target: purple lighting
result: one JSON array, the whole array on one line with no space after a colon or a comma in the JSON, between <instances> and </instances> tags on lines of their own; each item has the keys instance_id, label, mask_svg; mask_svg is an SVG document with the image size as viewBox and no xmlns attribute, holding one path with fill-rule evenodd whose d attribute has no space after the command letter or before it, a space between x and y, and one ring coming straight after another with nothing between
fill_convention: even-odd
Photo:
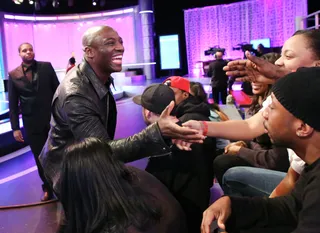
<instances>
[{"instance_id":1,"label":"purple lighting","mask_svg":"<svg viewBox=\"0 0 320 233\"><path fill-rule=\"evenodd\" d=\"M231 49L240 43L249 43L251 39L270 38L272 48L282 46L285 40L289 38L295 31L295 18L298 16L307 16L307 0L255 0L251 1L247 1L226 5L221 5L185 10L184 16L188 66L189 73L195 72L199 72L199 68L195 66L201 61L213 60L213 57L203 55L204 51L216 45L226 49L226 54L225 58L236 59L243 57L243 51L235 51ZM204 71L200 70L201 74Z\"/></svg>"}]
</instances>

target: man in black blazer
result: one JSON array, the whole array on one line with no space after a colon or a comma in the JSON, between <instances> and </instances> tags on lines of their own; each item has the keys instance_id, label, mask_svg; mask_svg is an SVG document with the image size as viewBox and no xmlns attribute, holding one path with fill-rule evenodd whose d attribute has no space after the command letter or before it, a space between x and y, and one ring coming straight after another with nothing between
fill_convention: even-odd
<instances>
[{"instance_id":1,"label":"man in black blazer","mask_svg":"<svg viewBox=\"0 0 320 233\"><path fill-rule=\"evenodd\" d=\"M31 44L27 43L24 43L19 46L19 54L22 59L22 64L13 70L9 72L9 78L8 87L9 97L10 119L12 129L15 140L19 142L24 142L24 139L20 129L19 120L20 109L26 134L26 135L36 162L38 169L39 175L43 182L42 189L43 187L44 195L42 199L43 202L52 198L52 191L46 180L42 167L39 161L38 157L46 141L50 127L51 107L53 96L59 84L59 82L51 63L47 62L41 62L34 60L35 55Z\"/></svg>"}]
</instances>

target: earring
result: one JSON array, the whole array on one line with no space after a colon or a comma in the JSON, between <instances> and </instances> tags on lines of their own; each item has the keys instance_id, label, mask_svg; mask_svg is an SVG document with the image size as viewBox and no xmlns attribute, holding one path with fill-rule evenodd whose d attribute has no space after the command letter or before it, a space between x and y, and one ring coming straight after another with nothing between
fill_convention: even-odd
<instances>
[{"instance_id":1,"label":"earring","mask_svg":"<svg viewBox=\"0 0 320 233\"><path fill-rule=\"evenodd\" d=\"M299 133L298 131L297 136L299 136L300 138L301 134L300 131Z\"/></svg>"}]
</instances>

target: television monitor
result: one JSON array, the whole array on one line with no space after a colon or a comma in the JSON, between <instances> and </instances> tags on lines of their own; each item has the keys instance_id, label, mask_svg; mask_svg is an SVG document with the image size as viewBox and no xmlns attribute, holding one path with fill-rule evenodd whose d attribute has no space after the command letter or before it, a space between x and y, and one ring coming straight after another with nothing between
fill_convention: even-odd
<instances>
[{"instance_id":1,"label":"television monitor","mask_svg":"<svg viewBox=\"0 0 320 233\"><path fill-rule=\"evenodd\" d=\"M251 44L253 45L253 49L257 49L258 45L261 44L266 48L270 48L270 38L262 38L264 39L259 39L251 40L250 43Z\"/></svg>"},{"instance_id":2,"label":"television monitor","mask_svg":"<svg viewBox=\"0 0 320 233\"><path fill-rule=\"evenodd\" d=\"M160 57L160 62L161 68L162 70L171 69L180 69L180 61L179 42L179 38L178 34L174 34L172 35L165 35L159 36Z\"/></svg>"}]
</instances>

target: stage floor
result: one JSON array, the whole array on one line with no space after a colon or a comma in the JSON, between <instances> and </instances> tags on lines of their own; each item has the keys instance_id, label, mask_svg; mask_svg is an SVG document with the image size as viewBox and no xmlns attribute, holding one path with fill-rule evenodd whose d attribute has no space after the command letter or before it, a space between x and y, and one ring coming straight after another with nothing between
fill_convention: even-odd
<instances>
[{"instance_id":1,"label":"stage floor","mask_svg":"<svg viewBox=\"0 0 320 233\"><path fill-rule=\"evenodd\" d=\"M1 209L6 206L12 206L24 204L34 203L39 201L42 194L40 177L38 175L33 156L29 147L27 147L0 158L0 232L3 233L19 233L32 232L36 233L40 232L51 233L56 232L57 227L61 216L61 207L58 202L26 208ZM158 83L164 81L160 79L155 80L148 80L136 82L128 82L121 85L116 84L116 88L125 92L125 97L117 101L118 116L115 139L125 138L134 134L145 128L145 124L141 115L141 106L137 105L132 102L133 95L141 94L145 87L153 83ZM129 164L144 169L147 163L147 159L142 159ZM203 82L207 91L210 89L208 79L200 78L190 78L190 80ZM214 196L220 195L220 190L216 184L211 193ZM231 106L230 115L234 114L231 118L237 117ZM6 100L6 97L2 97L2 100ZM129 123L134 121L134 125Z\"/></svg>"}]
</instances>

